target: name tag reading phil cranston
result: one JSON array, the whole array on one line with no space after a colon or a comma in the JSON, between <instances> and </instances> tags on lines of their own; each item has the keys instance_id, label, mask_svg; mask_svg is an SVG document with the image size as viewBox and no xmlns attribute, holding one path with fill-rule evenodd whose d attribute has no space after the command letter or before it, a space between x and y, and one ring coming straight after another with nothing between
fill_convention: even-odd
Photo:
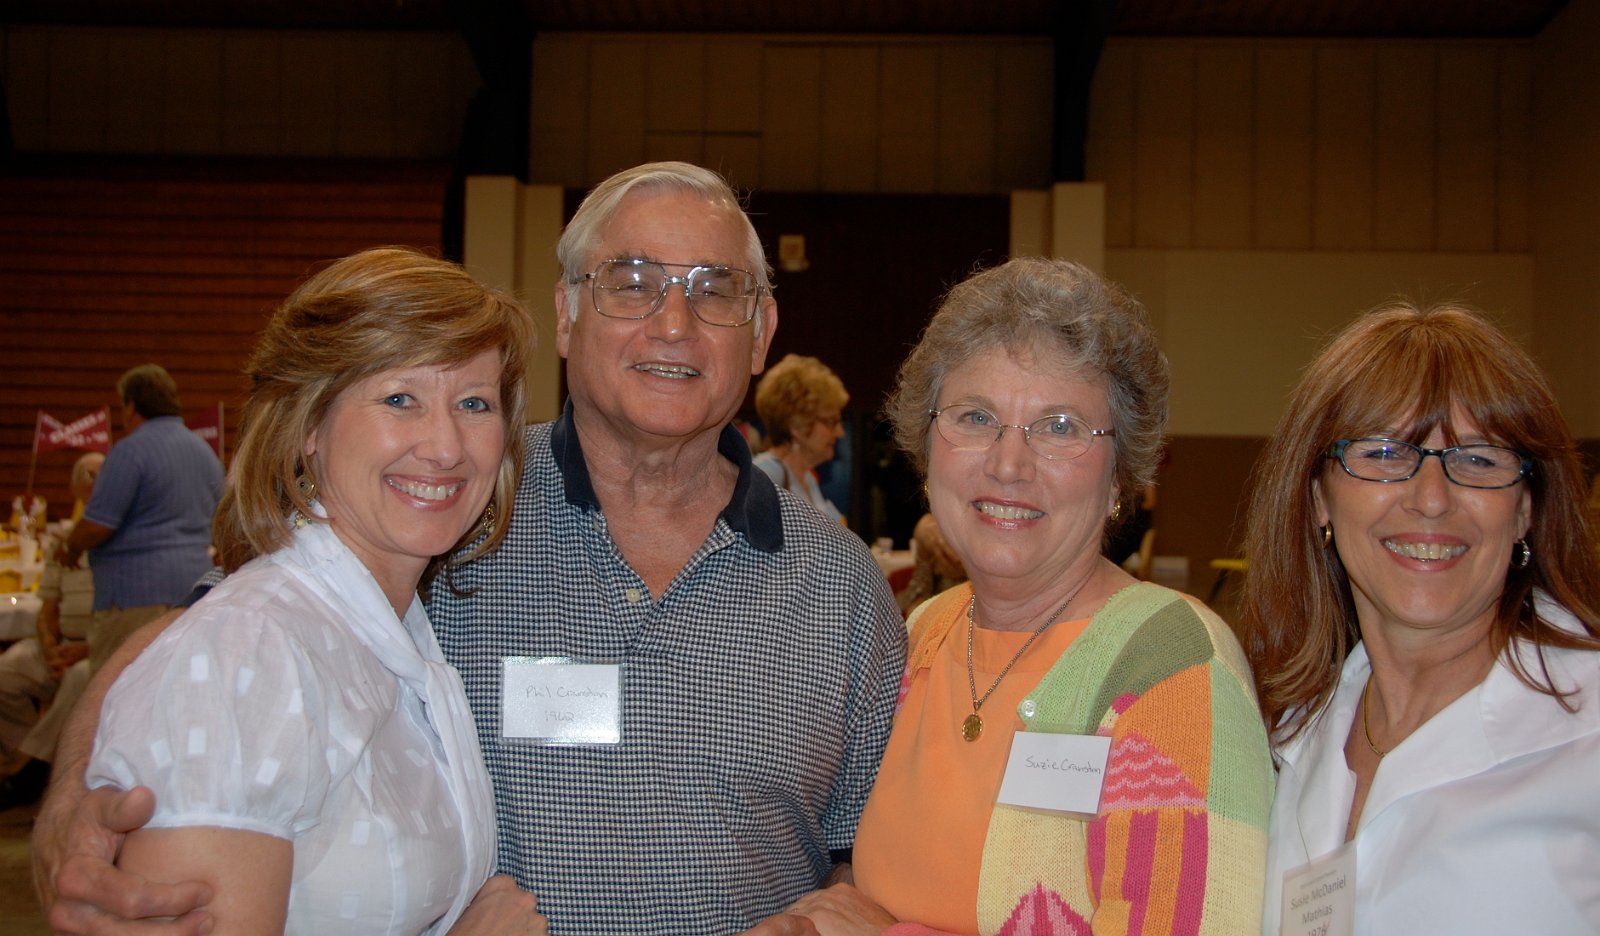
<instances>
[{"instance_id":1,"label":"name tag reading phil cranston","mask_svg":"<svg viewBox=\"0 0 1600 936\"><path fill-rule=\"evenodd\" d=\"M997 799L1002 804L1094 816L1098 812L1111 738L1104 736L1060 734L1017 731L1014 736L1006 769Z\"/></svg>"},{"instance_id":2,"label":"name tag reading phil cranston","mask_svg":"<svg viewBox=\"0 0 1600 936\"><path fill-rule=\"evenodd\" d=\"M613 745L621 742L621 721L622 665L613 663L585 663L562 657L504 657L502 675L501 732L503 739L534 744L571 745Z\"/></svg>"}]
</instances>

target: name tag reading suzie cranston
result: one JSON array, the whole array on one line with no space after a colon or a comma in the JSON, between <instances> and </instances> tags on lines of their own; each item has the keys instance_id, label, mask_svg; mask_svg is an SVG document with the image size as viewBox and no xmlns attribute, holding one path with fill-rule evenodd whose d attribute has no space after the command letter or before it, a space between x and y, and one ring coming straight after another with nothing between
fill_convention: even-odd
<instances>
[{"instance_id":1,"label":"name tag reading suzie cranston","mask_svg":"<svg viewBox=\"0 0 1600 936\"><path fill-rule=\"evenodd\" d=\"M565 745L612 745L620 743L622 727L621 710L622 664L582 662L563 657L504 657L502 673L501 734L504 740L536 744Z\"/></svg>"},{"instance_id":2,"label":"name tag reading suzie cranston","mask_svg":"<svg viewBox=\"0 0 1600 936\"><path fill-rule=\"evenodd\" d=\"M1351 936L1353 928L1356 862L1354 845L1347 843L1324 857L1286 873L1283 880L1282 911L1279 933L1283 936Z\"/></svg>"},{"instance_id":3,"label":"name tag reading suzie cranston","mask_svg":"<svg viewBox=\"0 0 1600 936\"><path fill-rule=\"evenodd\" d=\"M1105 736L1061 734L1018 731L1014 735L1006 770L997 799L1001 804L1094 816L1098 812L1111 740Z\"/></svg>"}]
</instances>

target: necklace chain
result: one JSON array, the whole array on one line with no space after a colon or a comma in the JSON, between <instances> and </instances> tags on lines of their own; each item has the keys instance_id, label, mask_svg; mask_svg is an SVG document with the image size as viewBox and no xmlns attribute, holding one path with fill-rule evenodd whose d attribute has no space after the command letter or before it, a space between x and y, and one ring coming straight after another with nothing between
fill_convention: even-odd
<instances>
[{"instance_id":1,"label":"necklace chain","mask_svg":"<svg viewBox=\"0 0 1600 936\"><path fill-rule=\"evenodd\" d=\"M1362 704L1362 725L1366 743L1373 754L1382 759L1389 751L1379 749L1374 742L1370 729L1369 716L1372 681L1370 677L1363 691Z\"/></svg>"},{"instance_id":2,"label":"necklace chain","mask_svg":"<svg viewBox=\"0 0 1600 936\"><path fill-rule=\"evenodd\" d=\"M981 735L983 723L979 714L981 707L998 687L1010 670L1031 645L1067 608L1088 583L1087 577L1057 608L1046 617L1005 665L981 698L977 695L973 663L973 652L976 594L971 598L967 611L967 669L969 680L969 689L973 711L963 722L962 733L968 742L975 741Z\"/></svg>"}]
</instances>

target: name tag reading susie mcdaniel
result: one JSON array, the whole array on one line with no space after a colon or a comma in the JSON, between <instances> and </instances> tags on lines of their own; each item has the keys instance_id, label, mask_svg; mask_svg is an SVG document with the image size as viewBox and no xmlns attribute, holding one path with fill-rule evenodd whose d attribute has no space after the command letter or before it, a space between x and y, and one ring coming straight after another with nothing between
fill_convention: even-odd
<instances>
[{"instance_id":1,"label":"name tag reading susie mcdaniel","mask_svg":"<svg viewBox=\"0 0 1600 936\"><path fill-rule=\"evenodd\" d=\"M1280 928L1280 936L1349 936L1353 931L1356 854L1352 844L1346 844L1320 859L1286 873L1283 882Z\"/></svg>"},{"instance_id":2,"label":"name tag reading susie mcdaniel","mask_svg":"<svg viewBox=\"0 0 1600 936\"><path fill-rule=\"evenodd\" d=\"M1111 740L1104 736L1061 734L1018 731L1014 735L1006 770L997 799L1002 804L1095 816L1098 811Z\"/></svg>"},{"instance_id":3,"label":"name tag reading susie mcdaniel","mask_svg":"<svg viewBox=\"0 0 1600 936\"><path fill-rule=\"evenodd\" d=\"M502 677L501 734L504 739L534 744L611 745L620 743L622 666L614 663L582 663L563 657L504 657Z\"/></svg>"}]
</instances>

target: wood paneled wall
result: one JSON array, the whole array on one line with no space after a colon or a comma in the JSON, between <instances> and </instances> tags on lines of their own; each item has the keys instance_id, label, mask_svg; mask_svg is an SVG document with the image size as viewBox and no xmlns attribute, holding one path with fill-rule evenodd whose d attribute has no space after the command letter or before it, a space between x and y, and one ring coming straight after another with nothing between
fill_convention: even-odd
<instances>
[{"instance_id":1,"label":"wood paneled wall","mask_svg":"<svg viewBox=\"0 0 1600 936\"><path fill-rule=\"evenodd\" d=\"M1532 164L1534 47L1532 41L1328 41L1123 39L1108 42L1095 79L1087 155L1089 177L1106 182L1108 247L1360 251L1522 252L1532 249L1530 199Z\"/></svg>"},{"instance_id":2,"label":"wood paneled wall","mask_svg":"<svg viewBox=\"0 0 1600 936\"><path fill-rule=\"evenodd\" d=\"M116 415L115 381L130 366L155 361L176 378L187 413L224 401L231 441L244 388L241 371L253 338L276 304L320 262L369 246L396 243L438 250L447 167L437 165L275 164L229 166L184 165L55 167L0 176L0 315L6 358L0 369L0 491L7 501L27 486L36 413L41 410L66 422L107 404ZM39 456L34 489L48 499L53 519L70 507L65 484L76 452L60 451Z\"/></svg>"}]
</instances>

